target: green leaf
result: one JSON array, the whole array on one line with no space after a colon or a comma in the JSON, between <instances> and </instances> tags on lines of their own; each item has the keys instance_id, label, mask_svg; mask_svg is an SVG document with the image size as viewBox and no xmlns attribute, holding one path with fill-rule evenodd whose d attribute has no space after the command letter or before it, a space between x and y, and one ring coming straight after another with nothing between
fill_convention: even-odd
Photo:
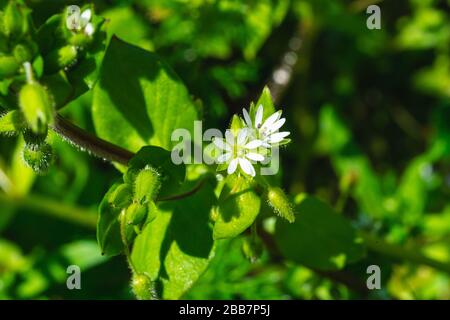
<instances>
[{"instance_id":1,"label":"green leaf","mask_svg":"<svg viewBox=\"0 0 450 320\"><path fill-rule=\"evenodd\" d=\"M48 89L52 96L55 107L57 110L65 106L73 97L73 88L67 79L65 74L62 72L61 72L48 76L43 77L42 84Z\"/></svg>"},{"instance_id":2,"label":"green leaf","mask_svg":"<svg viewBox=\"0 0 450 320\"><path fill-rule=\"evenodd\" d=\"M83 55L79 58L80 62L78 63L66 73L70 83L72 83L74 90L73 98L80 96L82 94L88 90L92 89L96 83L99 77L99 69L105 53L106 34L103 30L103 25L105 21L102 17L94 16L92 22L96 31L93 40L86 49Z\"/></svg>"},{"instance_id":3,"label":"green leaf","mask_svg":"<svg viewBox=\"0 0 450 320\"><path fill-rule=\"evenodd\" d=\"M16 110L13 110L1 116L0 117L0 133L7 133L7 134L16 132L20 130L26 126L26 123L24 118L20 111Z\"/></svg>"},{"instance_id":4,"label":"green leaf","mask_svg":"<svg viewBox=\"0 0 450 320\"><path fill-rule=\"evenodd\" d=\"M162 197L174 194L178 190L180 189L182 183L184 182L186 171L184 164L176 165L171 161L171 153L168 151L156 146L145 146L129 161L128 165L130 174L135 173L149 165L158 171L161 176L160 182L162 186L158 196Z\"/></svg>"},{"instance_id":5,"label":"green leaf","mask_svg":"<svg viewBox=\"0 0 450 320\"><path fill-rule=\"evenodd\" d=\"M66 28L65 15L61 14L57 14L50 17L39 29L36 37L40 53L46 61L45 68L45 73L50 74L57 72L65 73L67 80L72 86L69 98L74 99L87 91L87 90L92 89L98 78L98 72L105 50L106 34L102 28L105 20L101 17L94 15L91 22L94 26L95 32L92 40L82 49L78 48L76 52L76 58L63 72L61 66L54 68L49 68L50 64L57 64L56 59L59 56L54 56L56 51L61 48L67 46L71 38L73 39L72 33ZM64 90L68 91L70 89L66 88ZM63 83L58 84L63 86Z\"/></svg>"},{"instance_id":6,"label":"green leaf","mask_svg":"<svg viewBox=\"0 0 450 320\"><path fill-rule=\"evenodd\" d=\"M236 237L252 225L258 214L260 209L260 199L253 189L250 182L242 176L230 175L226 179L226 181L219 198L219 205L217 209L217 213L218 215L214 225L213 234L214 239L220 239Z\"/></svg>"},{"instance_id":7,"label":"green leaf","mask_svg":"<svg viewBox=\"0 0 450 320\"><path fill-rule=\"evenodd\" d=\"M136 237L131 255L133 264L137 273L144 274L157 283L157 293L160 298L167 299L176 299L182 296L194 283L205 270L214 255L214 244L211 227L209 221L210 211L215 203L214 187L210 185L205 185L195 194L187 198L174 202L166 202L159 205L159 212L155 220L146 225L141 234Z\"/></svg>"},{"instance_id":8,"label":"green leaf","mask_svg":"<svg viewBox=\"0 0 450 320\"><path fill-rule=\"evenodd\" d=\"M144 145L155 145L169 150L175 143L171 141L171 133L178 128L184 128L193 133L194 122L197 118L197 110L186 89L180 80L170 68L155 54L128 44L116 38L113 38L106 52L100 72L99 81L94 90L93 107L93 117L96 130L98 135L111 142L133 151L137 151Z\"/></svg>"},{"instance_id":9,"label":"green leaf","mask_svg":"<svg viewBox=\"0 0 450 320\"><path fill-rule=\"evenodd\" d=\"M112 205L111 197L115 194L116 189L122 185L116 182L109 190L104 197L99 207L99 216L97 226L97 240L103 255L105 254L111 256L117 255L121 253L123 249L123 244L121 238L119 217L121 209Z\"/></svg>"},{"instance_id":10,"label":"green leaf","mask_svg":"<svg viewBox=\"0 0 450 320\"><path fill-rule=\"evenodd\" d=\"M266 85L263 90L261 95L254 106L255 108L254 112L256 112L257 108L261 105L262 105L264 110L263 119L265 119L271 115L276 112L272 96L268 87ZM253 120L254 118L254 114L252 111L251 116Z\"/></svg>"},{"instance_id":11,"label":"green leaf","mask_svg":"<svg viewBox=\"0 0 450 320\"><path fill-rule=\"evenodd\" d=\"M346 219L338 214L333 209L323 202L314 197L303 195L297 198L295 211L298 213L294 223L288 223L283 220L277 220L275 235L275 239L278 247L283 256L292 261L314 269L325 270L331 270L342 269L346 264L354 262L362 258L365 254L365 250L362 243L362 239L358 237L356 231Z\"/></svg>"}]
</instances>

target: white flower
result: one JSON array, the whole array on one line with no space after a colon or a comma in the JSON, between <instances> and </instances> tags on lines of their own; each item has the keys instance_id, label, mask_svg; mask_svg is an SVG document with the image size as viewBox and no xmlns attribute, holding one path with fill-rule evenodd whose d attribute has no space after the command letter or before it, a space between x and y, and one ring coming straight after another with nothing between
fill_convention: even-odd
<instances>
[{"instance_id":1,"label":"white flower","mask_svg":"<svg viewBox=\"0 0 450 320\"><path fill-rule=\"evenodd\" d=\"M91 9L86 9L80 14L75 12L72 18L69 29L73 31L83 31L85 35L90 36L94 34L95 29L92 23L90 22L92 17L92 13Z\"/></svg>"},{"instance_id":2,"label":"white flower","mask_svg":"<svg viewBox=\"0 0 450 320\"><path fill-rule=\"evenodd\" d=\"M243 172L253 177L256 175L255 169L250 161L251 160L256 162L264 160L264 156L256 152L256 149L262 146L262 141L258 140L254 140L248 141L250 137L248 128L244 128L239 131L237 137L228 129L225 134L226 139L216 138L213 141L214 145L223 152L216 160L218 164L228 163L227 174L233 174L239 165Z\"/></svg>"},{"instance_id":3,"label":"white flower","mask_svg":"<svg viewBox=\"0 0 450 320\"><path fill-rule=\"evenodd\" d=\"M285 118L281 118L282 111L278 111L273 114L266 119L263 124L263 106L260 104L256 112L253 123L248 112L244 107L243 114L245 122L248 128L252 130L255 135L255 138L263 142L262 146L269 148L274 144L282 142L290 133L286 131L284 132L277 132L282 127L286 120Z\"/></svg>"}]
</instances>

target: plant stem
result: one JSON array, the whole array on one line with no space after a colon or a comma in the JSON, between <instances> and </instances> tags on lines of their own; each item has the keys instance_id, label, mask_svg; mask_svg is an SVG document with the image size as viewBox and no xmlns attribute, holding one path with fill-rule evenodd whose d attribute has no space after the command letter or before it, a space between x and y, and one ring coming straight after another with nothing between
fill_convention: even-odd
<instances>
[{"instance_id":1,"label":"plant stem","mask_svg":"<svg viewBox=\"0 0 450 320\"><path fill-rule=\"evenodd\" d=\"M360 234L368 248L371 250L396 259L411 262L417 264L422 264L447 273L450 274L450 264L441 262L423 255L418 248L406 247L389 243L368 233L361 232Z\"/></svg>"},{"instance_id":2,"label":"plant stem","mask_svg":"<svg viewBox=\"0 0 450 320\"><path fill-rule=\"evenodd\" d=\"M135 154L123 148L95 136L78 127L58 114L55 118L55 122L52 128L55 132L63 138L79 148L99 157L110 161L119 163L123 165L127 165L129 161ZM197 192L204 184L205 180L202 180L191 190L181 194L166 197L158 199L157 201L170 201L185 198Z\"/></svg>"},{"instance_id":3,"label":"plant stem","mask_svg":"<svg viewBox=\"0 0 450 320\"><path fill-rule=\"evenodd\" d=\"M127 165L128 161L135 155L132 152L106 141L91 134L68 121L60 115L56 115L54 124L52 128L57 134L74 145L100 158L108 160L112 162L116 162L123 165Z\"/></svg>"},{"instance_id":4,"label":"plant stem","mask_svg":"<svg viewBox=\"0 0 450 320\"><path fill-rule=\"evenodd\" d=\"M202 188L206 180L206 179L207 178L203 179L192 189L186 192L180 194L174 195L169 196L160 198L157 199L158 202L163 201L170 201L177 200L181 199L186 198L194 194Z\"/></svg>"},{"instance_id":5,"label":"plant stem","mask_svg":"<svg viewBox=\"0 0 450 320\"><path fill-rule=\"evenodd\" d=\"M52 217L85 227L92 229L96 229L97 217L95 213L87 209L83 209L65 205L47 198L34 195L20 196L8 195L0 193L0 200L1 208L8 205L17 208L29 209L29 212L45 214Z\"/></svg>"}]
</instances>

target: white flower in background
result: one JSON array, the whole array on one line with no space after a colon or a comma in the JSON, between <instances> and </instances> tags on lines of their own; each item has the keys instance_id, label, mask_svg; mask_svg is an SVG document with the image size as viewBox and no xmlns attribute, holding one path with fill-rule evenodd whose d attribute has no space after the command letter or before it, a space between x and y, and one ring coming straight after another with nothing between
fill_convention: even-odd
<instances>
[{"instance_id":1,"label":"white flower in background","mask_svg":"<svg viewBox=\"0 0 450 320\"><path fill-rule=\"evenodd\" d=\"M69 14L67 18L67 26L69 30L74 31L83 31L84 34L88 36L92 36L95 30L93 24L90 22L92 18L92 10L88 9L84 10L80 15L80 12L72 9L72 11L69 11Z\"/></svg>"},{"instance_id":2,"label":"white flower in background","mask_svg":"<svg viewBox=\"0 0 450 320\"><path fill-rule=\"evenodd\" d=\"M216 138L212 141L216 147L222 151L221 155L217 157L216 162L220 164L228 163L227 174L233 174L239 165L243 172L253 177L256 175L255 169L250 161L251 160L256 162L264 160L264 156L256 152L257 149L263 145L262 141L258 140L253 140L249 141L250 136L247 127L239 130L237 137L228 129L225 134L225 139Z\"/></svg>"},{"instance_id":3,"label":"white flower in background","mask_svg":"<svg viewBox=\"0 0 450 320\"><path fill-rule=\"evenodd\" d=\"M263 106L260 104L256 112L253 123L248 112L244 107L243 114L245 122L248 128L255 134L255 138L262 141L262 146L268 148L283 141L291 133L286 131L284 132L277 132L282 127L286 120L285 118L281 118L282 112L281 110L276 112L270 116L263 122Z\"/></svg>"}]
</instances>

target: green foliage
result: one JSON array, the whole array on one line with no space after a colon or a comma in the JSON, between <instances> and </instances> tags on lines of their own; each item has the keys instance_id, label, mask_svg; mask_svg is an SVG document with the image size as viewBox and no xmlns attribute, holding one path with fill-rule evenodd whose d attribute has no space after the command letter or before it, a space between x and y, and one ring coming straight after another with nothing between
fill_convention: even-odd
<instances>
[{"instance_id":1,"label":"green foliage","mask_svg":"<svg viewBox=\"0 0 450 320\"><path fill-rule=\"evenodd\" d=\"M449 185L450 145L450 109L449 2L444 0L381 1L382 30L367 30L365 6L362 1L288 0L239 1L101 0L79 7L87 19L68 26L66 1L0 0L0 299L393 299L449 299L450 227ZM248 127L241 110L245 106L253 123L260 105L264 107L263 122L273 115L287 118L282 130L291 134L278 143L280 158L270 163L280 167L275 176L261 176L262 163L254 161L255 175L239 166L228 175L229 162L209 164L194 162L175 164L171 153L181 151L185 160L192 160L203 151L215 159L220 148L211 141L202 141L202 133L209 128L230 129L237 138L241 129ZM382 269L382 290L366 293L367 266L375 264ZM82 269L83 290L66 290L67 266L74 264ZM232 156L245 156L245 150L233 144ZM254 152L268 160L273 151L259 149ZM247 137L264 137L258 130Z\"/></svg>"},{"instance_id":2,"label":"green foliage","mask_svg":"<svg viewBox=\"0 0 450 320\"><path fill-rule=\"evenodd\" d=\"M358 236L356 231L345 219L324 203L316 198L303 195L299 195L296 200L296 206L295 210L298 212L295 223L290 224L281 220L277 221L275 236L278 247L284 257L290 260L313 269L326 270L331 270L342 269L346 264L354 262L362 258L364 254L363 240Z\"/></svg>"},{"instance_id":3,"label":"green foliage","mask_svg":"<svg viewBox=\"0 0 450 320\"><path fill-rule=\"evenodd\" d=\"M113 38L106 52L100 73L99 83L94 90L93 107L93 116L96 129L99 136L128 149L135 152L145 145L154 145L169 149L174 146L170 136L175 129L184 128L192 132L193 128L193 121L197 119L197 111L186 89L174 72L155 54L130 45L116 38Z\"/></svg>"},{"instance_id":4,"label":"green foliage","mask_svg":"<svg viewBox=\"0 0 450 320\"><path fill-rule=\"evenodd\" d=\"M9 134L13 134L21 130L25 127L25 120L22 115L19 111L13 110L5 114L0 117L0 132L2 133Z\"/></svg>"},{"instance_id":5,"label":"green foliage","mask_svg":"<svg viewBox=\"0 0 450 320\"><path fill-rule=\"evenodd\" d=\"M121 206L117 206L118 197L122 197L122 189L128 187L121 184L114 184L106 194L99 207L99 217L97 227L97 240L101 249L102 254L106 254L111 256L119 254L123 251L123 244L121 236L120 223L119 216L121 211L128 203L129 199L124 201L126 203L119 202Z\"/></svg>"},{"instance_id":6,"label":"green foliage","mask_svg":"<svg viewBox=\"0 0 450 320\"><path fill-rule=\"evenodd\" d=\"M188 198L173 203L169 202L160 204L156 219L149 223L136 238L131 256L131 263L138 274L145 274L155 283L156 297L167 299L178 299L189 289L205 270L214 255L215 242L213 240L213 233L209 220L210 211L215 203L214 199L213 186L207 185L194 195Z\"/></svg>"},{"instance_id":7,"label":"green foliage","mask_svg":"<svg viewBox=\"0 0 450 320\"><path fill-rule=\"evenodd\" d=\"M244 177L238 177L231 175L226 178L225 183L220 194L219 201L219 205L216 211L217 216L214 223L213 235L214 239L220 239L236 237L252 225L260 211L260 199L252 188L252 184Z\"/></svg>"}]
</instances>

